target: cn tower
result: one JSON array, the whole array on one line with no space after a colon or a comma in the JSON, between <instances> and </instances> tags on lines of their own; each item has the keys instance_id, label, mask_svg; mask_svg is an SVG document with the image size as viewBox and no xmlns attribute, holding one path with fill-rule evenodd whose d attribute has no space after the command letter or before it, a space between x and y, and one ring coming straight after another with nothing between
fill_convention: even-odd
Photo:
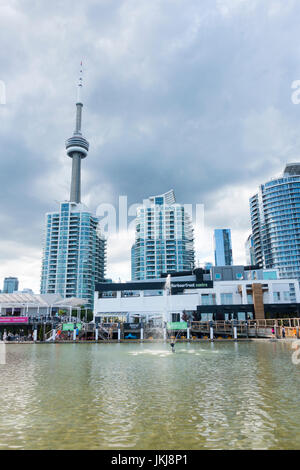
<instances>
[{"instance_id":1,"label":"cn tower","mask_svg":"<svg viewBox=\"0 0 300 470\"><path fill-rule=\"evenodd\" d=\"M72 160L72 177L71 181L70 202L81 203L81 160L87 156L89 148L89 144L87 140L83 137L81 132L82 116L82 110L83 106L82 99L82 62L81 64L80 74L79 81L77 91L76 114L76 123L75 130L72 137L69 138L66 142L66 146L67 154Z\"/></svg>"},{"instance_id":2,"label":"cn tower","mask_svg":"<svg viewBox=\"0 0 300 470\"><path fill-rule=\"evenodd\" d=\"M81 65L76 106L76 124L73 136L66 141L66 153L72 160L72 174L70 200L59 202L59 209L53 212L47 212L45 219L44 243L41 282L41 294L59 294L62 299L73 297L81 300L81 305L87 305L92 310L94 302L95 283L104 282L105 277L106 255L106 241L98 229L99 218L90 211L81 201L81 161L88 155L89 143L82 135L81 130L83 105L81 96L82 86L82 63Z\"/></svg>"}]
</instances>

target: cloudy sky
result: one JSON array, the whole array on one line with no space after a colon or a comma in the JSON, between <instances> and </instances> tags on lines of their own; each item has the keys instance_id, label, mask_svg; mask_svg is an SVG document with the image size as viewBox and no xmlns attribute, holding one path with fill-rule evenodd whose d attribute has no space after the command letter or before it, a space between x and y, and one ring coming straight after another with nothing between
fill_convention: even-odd
<instances>
[{"instance_id":1,"label":"cloudy sky","mask_svg":"<svg viewBox=\"0 0 300 470\"><path fill-rule=\"evenodd\" d=\"M117 205L119 195L127 195L129 204L142 201L145 197L174 188L178 202L205 205L205 229L197 237L197 260L202 263L213 259L212 229L232 228L234 262L245 263L244 242L250 231L248 199L263 181L280 173L286 162L299 160L300 140L300 107L291 102L291 82L300 79L299 1L295 0L67 0L0 0L0 78L6 85L6 104L0 104L0 189L0 285L4 276L19 276L21 286L39 290L44 214L57 208L57 201L68 199L71 168L71 160L65 155L64 142L73 133L76 86L80 61L84 61L84 133L90 142L89 156L83 163L82 200L94 211L101 202ZM108 240L108 276L127 280L130 275L130 249L132 232Z\"/></svg>"}]
</instances>

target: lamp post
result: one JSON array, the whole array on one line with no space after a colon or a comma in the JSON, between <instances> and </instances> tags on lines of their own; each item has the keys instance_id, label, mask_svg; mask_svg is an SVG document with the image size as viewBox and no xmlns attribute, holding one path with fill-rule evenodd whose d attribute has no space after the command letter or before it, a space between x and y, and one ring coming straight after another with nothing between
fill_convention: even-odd
<instances>
[{"instance_id":1,"label":"lamp post","mask_svg":"<svg viewBox=\"0 0 300 470\"><path fill-rule=\"evenodd\" d=\"M78 324L74 323L73 328L73 341L76 341L76 333L77 325Z\"/></svg>"},{"instance_id":2,"label":"lamp post","mask_svg":"<svg viewBox=\"0 0 300 470\"><path fill-rule=\"evenodd\" d=\"M210 340L213 341L214 341L214 332L213 325L213 321L211 321L209 322L210 332Z\"/></svg>"},{"instance_id":3,"label":"lamp post","mask_svg":"<svg viewBox=\"0 0 300 470\"><path fill-rule=\"evenodd\" d=\"M190 340L190 320L188 320L187 323L187 340Z\"/></svg>"},{"instance_id":4,"label":"lamp post","mask_svg":"<svg viewBox=\"0 0 300 470\"><path fill-rule=\"evenodd\" d=\"M36 342L37 340L37 323L34 323L33 337L33 341Z\"/></svg>"},{"instance_id":5,"label":"lamp post","mask_svg":"<svg viewBox=\"0 0 300 470\"><path fill-rule=\"evenodd\" d=\"M237 341L237 322L238 321L234 320L233 333L234 331L234 340Z\"/></svg>"},{"instance_id":6,"label":"lamp post","mask_svg":"<svg viewBox=\"0 0 300 470\"><path fill-rule=\"evenodd\" d=\"M43 324L43 341L45 341L45 333L46 325L46 321L44 321Z\"/></svg>"}]
</instances>

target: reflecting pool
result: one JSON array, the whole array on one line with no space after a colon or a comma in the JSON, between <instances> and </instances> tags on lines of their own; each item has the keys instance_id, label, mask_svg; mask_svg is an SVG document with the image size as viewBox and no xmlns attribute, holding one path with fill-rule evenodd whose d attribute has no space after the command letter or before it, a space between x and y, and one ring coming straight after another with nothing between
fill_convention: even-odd
<instances>
[{"instance_id":1,"label":"reflecting pool","mask_svg":"<svg viewBox=\"0 0 300 470\"><path fill-rule=\"evenodd\" d=\"M291 343L265 341L217 343L176 344L176 353L172 354L170 346L163 344L43 344L7 345L7 365L0 365L0 449L241 449L300 449L300 365L293 364Z\"/></svg>"}]
</instances>

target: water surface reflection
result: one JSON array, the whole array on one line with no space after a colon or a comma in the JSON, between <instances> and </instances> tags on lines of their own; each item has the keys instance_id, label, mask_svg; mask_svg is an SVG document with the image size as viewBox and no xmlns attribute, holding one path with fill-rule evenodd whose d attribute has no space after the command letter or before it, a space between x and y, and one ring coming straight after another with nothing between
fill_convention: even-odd
<instances>
[{"instance_id":1,"label":"water surface reflection","mask_svg":"<svg viewBox=\"0 0 300 470\"><path fill-rule=\"evenodd\" d=\"M0 448L5 449L225 449L233 448L244 449L300 449L300 366L295 366L291 360L292 349L290 344L266 342L250 342L246 343L226 343L176 344L176 353L172 354L169 346L161 344L114 344L66 345L62 344L44 345L7 345L7 365L0 366Z\"/></svg>"}]
</instances>

